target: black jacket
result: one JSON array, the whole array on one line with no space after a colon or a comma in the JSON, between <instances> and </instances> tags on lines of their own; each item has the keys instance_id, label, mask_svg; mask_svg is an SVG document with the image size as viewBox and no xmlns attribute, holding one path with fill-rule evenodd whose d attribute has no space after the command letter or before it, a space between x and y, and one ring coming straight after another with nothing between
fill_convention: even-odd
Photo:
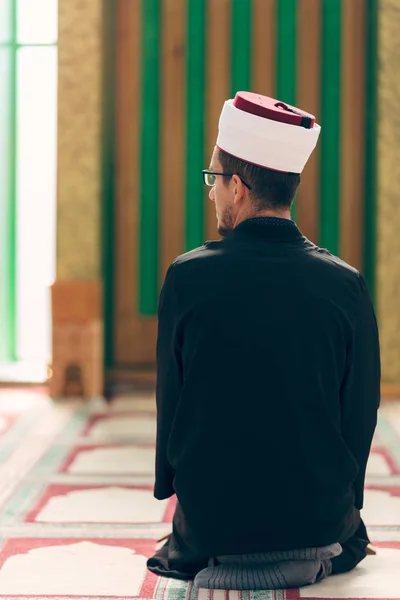
<instances>
[{"instance_id":1,"label":"black jacket","mask_svg":"<svg viewBox=\"0 0 400 600\"><path fill-rule=\"evenodd\" d=\"M157 396L158 422L155 495L160 500L177 493L181 513L175 524L177 533L195 556L213 556L320 546L350 538L359 526L359 511L363 505L363 491L366 465L377 417L380 394L380 363L377 325L366 285L358 271L306 239L292 221L263 218L244 221L223 241L211 242L176 259L169 269L160 297L157 355Z\"/></svg>"}]
</instances>

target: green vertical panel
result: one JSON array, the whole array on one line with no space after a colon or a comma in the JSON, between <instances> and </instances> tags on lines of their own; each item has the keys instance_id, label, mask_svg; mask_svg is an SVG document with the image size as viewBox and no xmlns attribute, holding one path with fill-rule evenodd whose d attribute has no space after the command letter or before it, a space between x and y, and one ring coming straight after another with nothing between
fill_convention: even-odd
<instances>
[{"instance_id":1,"label":"green vertical panel","mask_svg":"<svg viewBox=\"0 0 400 600\"><path fill-rule=\"evenodd\" d=\"M276 11L276 98L291 105L296 105L296 78L297 62L296 55L297 33L297 0L277 0ZM292 217L296 219L296 202L292 208Z\"/></svg>"},{"instance_id":2,"label":"green vertical panel","mask_svg":"<svg viewBox=\"0 0 400 600\"><path fill-rule=\"evenodd\" d=\"M377 153L376 149L377 131L377 53L378 43L377 39L378 21L378 13L377 0L366 0L366 78L365 101L365 115L366 119L365 128L366 142L365 157L365 199L364 222L364 273L371 295L375 299L376 240L377 235L376 226L377 169Z\"/></svg>"},{"instance_id":3,"label":"green vertical panel","mask_svg":"<svg viewBox=\"0 0 400 600\"><path fill-rule=\"evenodd\" d=\"M116 5L115 0L103 0L104 17L103 24L103 73L102 156L102 254L103 288L104 340L104 359L106 368L111 368L113 364L113 333L114 311L113 303L114 293L114 206L114 188L115 170L114 166L115 148L115 93L116 83L115 79L116 67L115 47L116 41Z\"/></svg>"},{"instance_id":4,"label":"green vertical panel","mask_svg":"<svg viewBox=\"0 0 400 600\"><path fill-rule=\"evenodd\" d=\"M339 254L340 232L340 155L341 101L341 0L322 0L322 29L321 42L322 46L321 75L321 122L322 126L320 148L321 152L320 185L320 244L335 254Z\"/></svg>"},{"instance_id":5,"label":"green vertical panel","mask_svg":"<svg viewBox=\"0 0 400 600\"><path fill-rule=\"evenodd\" d=\"M204 192L201 171L204 167L204 127L205 117L204 113L205 105L205 34L206 12L206 0L188 0L187 25L187 117L186 170L186 231L185 242L187 251L204 243Z\"/></svg>"},{"instance_id":6,"label":"green vertical panel","mask_svg":"<svg viewBox=\"0 0 400 600\"><path fill-rule=\"evenodd\" d=\"M277 0L276 17L276 58L277 62L276 69L276 94L278 99L289 104L295 105L296 101L296 54L297 32L297 0Z\"/></svg>"},{"instance_id":7,"label":"green vertical panel","mask_svg":"<svg viewBox=\"0 0 400 600\"><path fill-rule=\"evenodd\" d=\"M161 19L160 0L142 0L142 121L141 144L140 199L139 285L139 310L142 315L153 315L157 313L158 293L158 271L159 205L159 77L161 26Z\"/></svg>"},{"instance_id":8,"label":"green vertical panel","mask_svg":"<svg viewBox=\"0 0 400 600\"><path fill-rule=\"evenodd\" d=\"M252 10L252 4L251 0L232 0L232 11L231 16L232 20L231 27L231 66L232 98L239 91L251 91L251 41L252 27L251 22Z\"/></svg>"},{"instance_id":9,"label":"green vertical panel","mask_svg":"<svg viewBox=\"0 0 400 600\"><path fill-rule=\"evenodd\" d=\"M0 360L11 361L16 359L16 44L16 6L14 0L0 0Z\"/></svg>"}]
</instances>

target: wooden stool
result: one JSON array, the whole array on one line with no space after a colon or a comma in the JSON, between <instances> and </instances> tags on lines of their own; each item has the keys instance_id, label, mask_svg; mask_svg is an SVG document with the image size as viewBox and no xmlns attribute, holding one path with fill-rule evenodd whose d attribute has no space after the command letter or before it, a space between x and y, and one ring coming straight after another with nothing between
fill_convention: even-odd
<instances>
[{"instance_id":1,"label":"wooden stool","mask_svg":"<svg viewBox=\"0 0 400 600\"><path fill-rule=\"evenodd\" d=\"M52 359L52 376L50 382L50 395L54 398L77 396L87 398L103 396L104 380L103 351L103 323L101 307L101 285L97 282L56 282L52 287L53 354Z\"/></svg>"}]
</instances>

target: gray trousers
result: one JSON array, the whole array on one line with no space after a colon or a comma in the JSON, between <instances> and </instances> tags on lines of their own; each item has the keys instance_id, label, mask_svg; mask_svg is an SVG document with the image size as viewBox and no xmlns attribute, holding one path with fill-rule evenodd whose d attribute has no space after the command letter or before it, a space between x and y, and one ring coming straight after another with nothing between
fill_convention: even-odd
<instances>
[{"instance_id":1,"label":"gray trousers","mask_svg":"<svg viewBox=\"0 0 400 600\"><path fill-rule=\"evenodd\" d=\"M193 580L196 586L202 588L249 590L295 588L313 584L324 579L328 576L348 572L355 568L367 555L366 549L369 543L369 538L364 524L362 520L353 536L343 542L324 547L265 553L222 556L216 558L196 557L190 552L176 530L168 538L164 545L147 563L148 570L159 576L183 580Z\"/></svg>"},{"instance_id":2,"label":"gray trousers","mask_svg":"<svg viewBox=\"0 0 400 600\"><path fill-rule=\"evenodd\" d=\"M309 585L324 579L332 573L332 566L331 559L341 554L342 549L339 543L324 547L293 550L292 551L263 553L242 555L221 556L209 561L209 566L198 573L194 580L194 585L199 588L233 590L268 590L297 588Z\"/></svg>"}]
</instances>

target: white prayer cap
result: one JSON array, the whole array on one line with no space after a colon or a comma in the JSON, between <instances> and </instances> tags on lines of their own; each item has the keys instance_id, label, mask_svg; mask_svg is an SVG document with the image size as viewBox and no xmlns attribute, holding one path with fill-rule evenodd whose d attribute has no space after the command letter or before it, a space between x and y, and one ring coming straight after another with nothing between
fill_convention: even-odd
<instances>
[{"instance_id":1,"label":"white prayer cap","mask_svg":"<svg viewBox=\"0 0 400 600\"><path fill-rule=\"evenodd\" d=\"M301 173L317 143L321 128L315 121L315 116L271 98L248 92L237 92L235 99L225 102L220 118L217 145L220 149L235 157L256 165L278 171L294 173Z\"/></svg>"}]
</instances>

